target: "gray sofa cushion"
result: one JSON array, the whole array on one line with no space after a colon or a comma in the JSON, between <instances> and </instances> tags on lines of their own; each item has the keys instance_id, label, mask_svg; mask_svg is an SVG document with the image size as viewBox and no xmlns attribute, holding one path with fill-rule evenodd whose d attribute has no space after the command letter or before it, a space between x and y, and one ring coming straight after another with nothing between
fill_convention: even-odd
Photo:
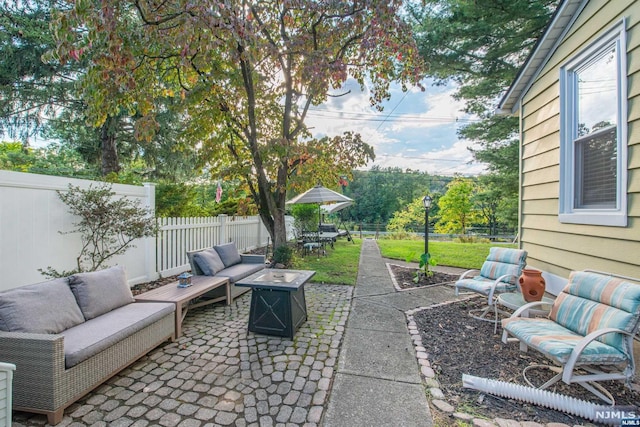
<instances>
[{"instance_id":1,"label":"gray sofa cushion","mask_svg":"<svg viewBox=\"0 0 640 427\"><path fill-rule=\"evenodd\" d=\"M260 263L264 264L266 260L266 259L265 255L259 254L241 254L241 262L244 263Z\"/></svg>"},{"instance_id":2,"label":"gray sofa cushion","mask_svg":"<svg viewBox=\"0 0 640 427\"><path fill-rule=\"evenodd\" d=\"M68 278L60 278L16 288L0 293L0 329L9 332L22 332L55 334L74 326L83 323L85 319L69 287Z\"/></svg>"},{"instance_id":3,"label":"gray sofa cushion","mask_svg":"<svg viewBox=\"0 0 640 427\"><path fill-rule=\"evenodd\" d=\"M128 304L67 330L62 333L64 340L65 366L69 368L97 354L108 347L117 343L158 320L175 310L175 303L140 303Z\"/></svg>"},{"instance_id":4,"label":"gray sofa cushion","mask_svg":"<svg viewBox=\"0 0 640 427\"><path fill-rule=\"evenodd\" d=\"M226 268L218 273L217 275L221 277L229 277L230 282L234 283L241 279L242 279L249 275L261 270L265 268L265 264L247 263L241 264L236 264Z\"/></svg>"},{"instance_id":5,"label":"gray sofa cushion","mask_svg":"<svg viewBox=\"0 0 640 427\"><path fill-rule=\"evenodd\" d=\"M120 307L135 302L127 282L125 270L123 266L116 266L102 270L93 272L75 274L70 277L70 285L85 319L89 320Z\"/></svg>"},{"instance_id":6,"label":"gray sofa cushion","mask_svg":"<svg viewBox=\"0 0 640 427\"><path fill-rule=\"evenodd\" d=\"M241 257L238 251L234 242L231 242L226 244L213 246L223 263L225 267L229 267L241 263Z\"/></svg>"},{"instance_id":7,"label":"gray sofa cushion","mask_svg":"<svg viewBox=\"0 0 640 427\"><path fill-rule=\"evenodd\" d=\"M216 273L225 268L225 265L219 256L218 252L212 248L210 249L206 249L199 252L193 254L193 258L198 267L203 271L204 275L210 276L214 276Z\"/></svg>"}]
</instances>

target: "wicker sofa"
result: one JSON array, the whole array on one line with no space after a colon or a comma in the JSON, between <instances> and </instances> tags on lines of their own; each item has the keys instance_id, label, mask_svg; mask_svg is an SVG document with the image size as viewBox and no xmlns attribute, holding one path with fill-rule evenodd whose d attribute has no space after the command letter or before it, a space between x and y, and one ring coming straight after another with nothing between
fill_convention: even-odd
<instances>
[{"instance_id":1,"label":"wicker sofa","mask_svg":"<svg viewBox=\"0 0 640 427\"><path fill-rule=\"evenodd\" d=\"M17 410L46 414L49 424L55 425L62 420L65 408L167 339L173 338L175 327L174 313L175 305L171 303L135 303L126 279L124 268L119 266L95 272L83 273L0 292L0 361L16 364L13 382L13 407Z\"/></svg>"},{"instance_id":2,"label":"wicker sofa","mask_svg":"<svg viewBox=\"0 0 640 427\"><path fill-rule=\"evenodd\" d=\"M187 252L188 259L190 263L192 274L197 275L201 275L225 277L229 279L232 300L251 288L244 288L235 286L235 282L265 268L265 256L254 254L240 254L237 249L235 243L231 242L225 244ZM205 298L217 298L221 300L227 295L222 295L224 288L219 288L205 294Z\"/></svg>"}]
</instances>

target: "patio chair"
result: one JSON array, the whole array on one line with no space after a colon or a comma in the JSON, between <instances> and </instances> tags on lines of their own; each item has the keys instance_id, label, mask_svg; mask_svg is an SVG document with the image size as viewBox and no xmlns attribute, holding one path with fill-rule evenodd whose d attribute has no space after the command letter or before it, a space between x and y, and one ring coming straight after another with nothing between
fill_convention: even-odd
<instances>
[{"instance_id":1,"label":"patio chair","mask_svg":"<svg viewBox=\"0 0 640 427\"><path fill-rule=\"evenodd\" d=\"M529 366L523 370L524 379L530 386L535 387L526 376L529 369L548 368L557 374L537 388L545 389L561 380L567 384L578 384L611 405L615 404L613 396L598 381L626 380L628 386L634 374L633 338L640 325L640 280L606 273L587 270L571 273L568 283L555 300L548 318L529 318L521 317L522 312L540 303L534 302L524 305L509 318L502 320L503 331L502 342L519 341L522 352L532 348L540 352L558 366L536 365Z\"/></svg>"},{"instance_id":2,"label":"patio chair","mask_svg":"<svg viewBox=\"0 0 640 427\"><path fill-rule=\"evenodd\" d=\"M304 256L304 236L302 230L301 230L297 227L293 227L293 230L294 238L296 246L296 250Z\"/></svg>"},{"instance_id":3,"label":"patio chair","mask_svg":"<svg viewBox=\"0 0 640 427\"><path fill-rule=\"evenodd\" d=\"M303 256L305 256L316 252L318 256L323 255L327 256L326 249L326 242L320 236L319 232L317 231L307 231L302 233L302 242Z\"/></svg>"},{"instance_id":4,"label":"patio chair","mask_svg":"<svg viewBox=\"0 0 640 427\"><path fill-rule=\"evenodd\" d=\"M496 302L497 294L505 292L512 292L518 289L517 281L526 263L527 252L523 250L504 248L492 247L477 276L471 276L479 270L469 270L463 273L455 283L455 296L459 295L460 289L464 289L487 296L487 306L478 309L472 310L468 313L477 320L494 322L494 334L497 329L498 313ZM494 318L487 317L491 312Z\"/></svg>"}]
</instances>

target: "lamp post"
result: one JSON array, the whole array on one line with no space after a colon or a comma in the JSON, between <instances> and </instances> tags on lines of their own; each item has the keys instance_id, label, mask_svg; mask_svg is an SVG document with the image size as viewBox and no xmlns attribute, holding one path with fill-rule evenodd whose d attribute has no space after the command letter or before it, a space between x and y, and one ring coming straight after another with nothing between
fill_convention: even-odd
<instances>
[{"instance_id":1,"label":"lamp post","mask_svg":"<svg viewBox=\"0 0 640 427\"><path fill-rule=\"evenodd\" d=\"M425 210L425 246L424 253L428 255L428 237L429 239L428 232L428 226L429 210L431 206L432 200L432 198L428 195L427 195L422 199Z\"/></svg>"}]
</instances>

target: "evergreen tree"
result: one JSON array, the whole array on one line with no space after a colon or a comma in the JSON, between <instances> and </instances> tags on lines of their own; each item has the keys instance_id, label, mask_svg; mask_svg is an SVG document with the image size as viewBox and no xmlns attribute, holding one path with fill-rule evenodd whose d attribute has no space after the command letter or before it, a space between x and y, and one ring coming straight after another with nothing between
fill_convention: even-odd
<instances>
[{"instance_id":1,"label":"evergreen tree","mask_svg":"<svg viewBox=\"0 0 640 427\"><path fill-rule=\"evenodd\" d=\"M429 66L429 75L440 83L453 82L458 87L454 97L465 101L465 111L479 116L481 121L464 126L459 131L459 136L478 142L481 148L472 151L477 161L488 164L493 188L497 190L504 201L508 199L509 222L517 222L517 209L513 209L518 197L518 121L516 117L495 115L495 110L499 97L511 83L538 38L543 32L560 0L426 0L410 6L411 15L414 20L414 31L421 54Z\"/></svg>"}]
</instances>

